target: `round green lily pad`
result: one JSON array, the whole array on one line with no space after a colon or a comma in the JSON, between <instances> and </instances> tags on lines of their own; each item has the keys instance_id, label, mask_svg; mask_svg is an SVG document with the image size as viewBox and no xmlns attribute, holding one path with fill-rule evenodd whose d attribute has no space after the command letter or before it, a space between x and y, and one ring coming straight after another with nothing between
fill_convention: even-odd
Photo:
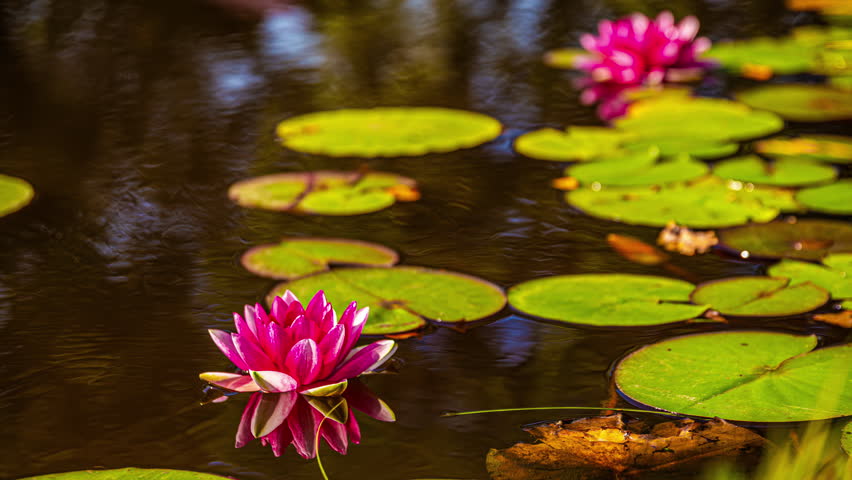
<instances>
[{"instance_id":1,"label":"round green lily pad","mask_svg":"<svg viewBox=\"0 0 852 480\"><path fill-rule=\"evenodd\" d=\"M374 212L389 207L395 203L395 197L391 190L395 186L416 187L416 181L405 177L385 172L367 172L317 171L313 172L276 174L252 178L235 183L229 190L229 198L240 205L246 207L306 214L331 215L354 215Z\"/></svg>"},{"instance_id":2,"label":"round green lily pad","mask_svg":"<svg viewBox=\"0 0 852 480\"><path fill-rule=\"evenodd\" d=\"M789 158L820 161L835 163L852 163L852 137L847 137L835 135L809 135L792 138L773 138L755 142L755 149L759 152L777 158Z\"/></svg>"},{"instance_id":3,"label":"round green lily pad","mask_svg":"<svg viewBox=\"0 0 852 480\"><path fill-rule=\"evenodd\" d=\"M633 136L611 128L599 127L570 127L564 131L548 128L533 131L522 135L516 139L514 146L517 152L534 159L557 161L586 161L613 154L618 153L623 142Z\"/></svg>"},{"instance_id":4,"label":"round green lily pad","mask_svg":"<svg viewBox=\"0 0 852 480\"><path fill-rule=\"evenodd\" d=\"M415 330L426 325L426 319L447 323L470 322L490 316L503 308L506 301L503 291L497 286L478 278L453 272L417 267L404 266L388 268L351 268L334 270L280 284L273 289L267 299L271 299L289 289L300 298L309 298L318 290L324 291L330 303L344 305L357 300L359 307L370 306L370 315L363 332L367 334L391 334Z\"/></svg>"},{"instance_id":5,"label":"round green lily pad","mask_svg":"<svg viewBox=\"0 0 852 480\"><path fill-rule=\"evenodd\" d=\"M837 175L836 170L830 166L818 162L803 160L784 158L772 162L768 162L754 155L750 155L722 161L714 166L714 174L723 178L759 184L782 186L798 186L822 183L835 179Z\"/></svg>"},{"instance_id":6,"label":"round green lily pad","mask_svg":"<svg viewBox=\"0 0 852 480\"><path fill-rule=\"evenodd\" d=\"M280 243L257 246L245 252L241 259L243 266L251 272L263 277L278 279L292 279L327 270L329 263L370 266L392 266L399 260L396 252L380 245L347 239L315 238L285 238Z\"/></svg>"},{"instance_id":7,"label":"round green lily pad","mask_svg":"<svg viewBox=\"0 0 852 480\"><path fill-rule=\"evenodd\" d=\"M825 304L829 299L829 291L811 283L802 283L794 284L787 278L750 276L730 278L708 282L698 285L690 297L695 304L708 305L723 314L747 317L770 317L795 315L811 311Z\"/></svg>"},{"instance_id":8,"label":"round green lily pad","mask_svg":"<svg viewBox=\"0 0 852 480\"><path fill-rule=\"evenodd\" d=\"M844 222L825 220L812 220L804 219L794 223L782 222L774 222L763 225L750 225L718 231L721 247L734 251L743 258L794 258L808 260L818 260L830 253L852 252L852 225Z\"/></svg>"},{"instance_id":9,"label":"round green lily pad","mask_svg":"<svg viewBox=\"0 0 852 480\"><path fill-rule=\"evenodd\" d=\"M737 99L751 107L776 113L785 119L802 122L821 122L848 119L852 118L852 95L844 91L820 85L779 84L762 86L741 92L736 95Z\"/></svg>"},{"instance_id":10,"label":"round green lily pad","mask_svg":"<svg viewBox=\"0 0 852 480\"><path fill-rule=\"evenodd\" d=\"M581 48L560 48L546 52L544 56L544 63L550 67L562 69L575 69L575 58L582 56L589 55L589 52Z\"/></svg>"},{"instance_id":11,"label":"round green lily pad","mask_svg":"<svg viewBox=\"0 0 852 480\"><path fill-rule=\"evenodd\" d=\"M792 74L812 71L817 67L816 56L819 50L818 46L797 41L791 37L783 38L758 37L752 39L729 42L715 43L711 49L703 57L717 61L727 69L737 73L745 71L753 67L766 67L776 74Z\"/></svg>"},{"instance_id":12,"label":"round green lily pad","mask_svg":"<svg viewBox=\"0 0 852 480\"><path fill-rule=\"evenodd\" d=\"M852 179L844 179L829 185L807 188L798 192L795 199L801 204L809 209L825 213L840 215L847 215L852 214Z\"/></svg>"},{"instance_id":13,"label":"round green lily pad","mask_svg":"<svg viewBox=\"0 0 852 480\"><path fill-rule=\"evenodd\" d=\"M686 303L694 287L691 283L663 277L623 274L587 274L546 277L522 283L509 289L508 298L510 305L521 312L547 319L596 326L633 326L656 325L687 320L702 314L708 307Z\"/></svg>"},{"instance_id":14,"label":"round green lily pad","mask_svg":"<svg viewBox=\"0 0 852 480\"><path fill-rule=\"evenodd\" d=\"M852 456L852 419L842 427L841 434L841 446L843 450L848 454L846 455Z\"/></svg>"},{"instance_id":15,"label":"round green lily pad","mask_svg":"<svg viewBox=\"0 0 852 480\"><path fill-rule=\"evenodd\" d=\"M834 254L823 258L824 265L819 265L807 262L786 259L768 268L768 274L774 277L782 277L790 279L790 285L796 285L806 282L819 286L830 292L831 297L835 299L852 299L852 254Z\"/></svg>"},{"instance_id":16,"label":"round green lily pad","mask_svg":"<svg viewBox=\"0 0 852 480\"><path fill-rule=\"evenodd\" d=\"M675 131L680 138L700 139L704 142L727 142L763 136L780 130L783 126L783 122L777 115L767 112L756 111L742 104L722 99L690 97L689 98L665 96L641 101L632 104L625 115L615 120L614 126L644 138L670 138Z\"/></svg>"},{"instance_id":17,"label":"round green lily pad","mask_svg":"<svg viewBox=\"0 0 852 480\"><path fill-rule=\"evenodd\" d=\"M34 191L31 185L24 180L19 178L0 174L0 216L4 216L19 210L29 204L34 195Z\"/></svg>"},{"instance_id":18,"label":"round green lily pad","mask_svg":"<svg viewBox=\"0 0 852 480\"><path fill-rule=\"evenodd\" d=\"M732 421L757 422L788 422L824 419L852 415L852 344L814 350L818 340L813 336L799 336L770 332L748 331L727 331L678 337L643 347L624 358L615 369L614 380L621 394L632 401L684 415L721 418Z\"/></svg>"},{"instance_id":19,"label":"round green lily pad","mask_svg":"<svg viewBox=\"0 0 852 480\"><path fill-rule=\"evenodd\" d=\"M447 152L476 146L492 140L501 134L502 126L497 120L482 114L454 109L427 107L380 107L369 109L346 109L320 112L297 116L283 121L277 125L277 134L286 147L301 152L339 157L350 156L373 158L378 157L418 156L430 153Z\"/></svg>"},{"instance_id":20,"label":"round green lily pad","mask_svg":"<svg viewBox=\"0 0 852 480\"><path fill-rule=\"evenodd\" d=\"M709 178L688 184L675 183L659 187L623 187L583 188L566 193L568 203L593 216L631 224L661 227L671 221L693 228L713 228L745 224L750 221L767 222L773 219L782 211L792 211L798 208L791 191L768 187L745 188L741 185L729 185L717 178Z\"/></svg>"},{"instance_id":21,"label":"round green lily pad","mask_svg":"<svg viewBox=\"0 0 852 480\"><path fill-rule=\"evenodd\" d=\"M650 147L644 151L640 151L609 157L600 161L577 165L567 169L565 173L577 179L581 184L588 185L594 183L615 186L632 186L655 185L691 180L705 175L709 169L705 163L694 160L687 155L679 155L671 159L664 160L660 159L658 147Z\"/></svg>"},{"instance_id":22,"label":"round green lily pad","mask_svg":"<svg viewBox=\"0 0 852 480\"><path fill-rule=\"evenodd\" d=\"M220 480L226 477L204 473L166 469L152 469L130 468L121 468L123 469L101 470L86 470L29 477L19 480Z\"/></svg>"},{"instance_id":23,"label":"round green lily pad","mask_svg":"<svg viewBox=\"0 0 852 480\"><path fill-rule=\"evenodd\" d=\"M653 146L658 147L662 156L672 156L680 154L687 154L693 157L705 159L713 159L727 156L736 153L739 149L738 143L734 142L722 142L690 137L659 137L637 138L624 143L623 148L630 150L641 150Z\"/></svg>"}]
</instances>

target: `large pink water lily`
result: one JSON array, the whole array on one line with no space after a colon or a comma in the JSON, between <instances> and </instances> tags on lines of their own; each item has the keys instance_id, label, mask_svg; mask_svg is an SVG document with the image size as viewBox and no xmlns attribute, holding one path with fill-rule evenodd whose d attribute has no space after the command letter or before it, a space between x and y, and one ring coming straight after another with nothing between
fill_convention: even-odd
<instances>
[{"instance_id":1,"label":"large pink water lily","mask_svg":"<svg viewBox=\"0 0 852 480\"><path fill-rule=\"evenodd\" d=\"M364 346L355 347L369 313L369 308L358 309L355 301L349 305L339 319L322 291L318 292L305 309L292 292L288 291L274 300L268 314L260 304L245 307L244 316L234 312L235 333L214 329L209 330L212 339L219 348L244 374L220 372L204 372L200 378L222 388L240 392L261 391L271 393L296 392L310 395L323 396L339 394L346 389L347 380L376 369L392 356L396 347L392 340L380 340Z\"/></svg>"}]
</instances>

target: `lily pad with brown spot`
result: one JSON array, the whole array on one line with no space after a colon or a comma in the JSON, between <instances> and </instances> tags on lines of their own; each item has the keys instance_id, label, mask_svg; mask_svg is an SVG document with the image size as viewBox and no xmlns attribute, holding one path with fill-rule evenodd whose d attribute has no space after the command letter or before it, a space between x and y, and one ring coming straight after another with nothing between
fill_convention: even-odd
<instances>
[{"instance_id":1,"label":"lily pad with brown spot","mask_svg":"<svg viewBox=\"0 0 852 480\"><path fill-rule=\"evenodd\" d=\"M812 311L825 304L830 298L829 292L823 288L808 282L792 284L790 279L758 276L748 276L723 279L708 282L698 285L689 298L695 303L709 306L722 314L745 317L772 317L796 315Z\"/></svg>"},{"instance_id":2,"label":"lily pad with brown spot","mask_svg":"<svg viewBox=\"0 0 852 480\"><path fill-rule=\"evenodd\" d=\"M743 258L790 258L808 260L818 260L831 253L852 253L852 225L841 221L802 219L792 223L780 221L764 224L754 224L722 230L718 232L721 247Z\"/></svg>"},{"instance_id":3,"label":"lily pad with brown spot","mask_svg":"<svg viewBox=\"0 0 852 480\"><path fill-rule=\"evenodd\" d=\"M244 253L241 259L243 266L251 272L263 277L278 279L292 279L327 270L330 264L369 266L393 266L398 260L398 254L392 250L377 244L346 239L318 238L285 238L280 243L257 246Z\"/></svg>"},{"instance_id":4,"label":"lily pad with brown spot","mask_svg":"<svg viewBox=\"0 0 852 480\"><path fill-rule=\"evenodd\" d=\"M847 92L837 89L819 85L793 84L776 84L763 86L740 92L735 96L738 100L753 108L775 113L788 120L803 122L824 122L848 119L852 119L852 96Z\"/></svg>"},{"instance_id":5,"label":"lily pad with brown spot","mask_svg":"<svg viewBox=\"0 0 852 480\"><path fill-rule=\"evenodd\" d=\"M304 214L342 216L364 214L381 210L395 204L396 198L392 189L398 186L416 187L416 182L412 179L391 173L377 172L314 171L310 172L273 174L239 181L229 188L229 197L238 204L245 207Z\"/></svg>"},{"instance_id":6,"label":"lily pad with brown spot","mask_svg":"<svg viewBox=\"0 0 852 480\"><path fill-rule=\"evenodd\" d=\"M786 138L772 138L755 142L754 147L759 152L777 158L787 158L820 161L839 164L852 163L852 137L847 137L836 135L809 135L800 137Z\"/></svg>"},{"instance_id":7,"label":"lily pad with brown spot","mask_svg":"<svg viewBox=\"0 0 852 480\"><path fill-rule=\"evenodd\" d=\"M279 284L269 294L267 301L289 290L301 298L307 298L319 290L324 291L330 303L344 305L357 300L359 307L370 307L370 314L363 333L380 335L400 333L423 328L427 323L427 319L435 322L459 324L483 319L499 311L504 307L506 300L504 293L500 288L482 279L458 273L421 267L401 266L388 268L347 268L334 270Z\"/></svg>"}]
</instances>

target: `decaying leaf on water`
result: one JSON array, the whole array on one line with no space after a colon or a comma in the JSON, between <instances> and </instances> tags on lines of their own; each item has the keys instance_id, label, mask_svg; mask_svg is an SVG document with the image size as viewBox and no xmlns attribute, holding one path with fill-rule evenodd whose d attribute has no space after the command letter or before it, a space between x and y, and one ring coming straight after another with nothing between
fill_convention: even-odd
<instances>
[{"instance_id":1,"label":"decaying leaf on water","mask_svg":"<svg viewBox=\"0 0 852 480\"><path fill-rule=\"evenodd\" d=\"M812 317L814 320L839 326L846 328L852 328L852 310L844 310L837 313L817 314Z\"/></svg>"},{"instance_id":2,"label":"decaying leaf on water","mask_svg":"<svg viewBox=\"0 0 852 480\"><path fill-rule=\"evenodd\" d=\"M750 430L716 419L701 422L688 419L661 423L649 428L641 421L624 421L619 413L615 415L580 419L569 423L558 422L538 425L526 429L538 442L533 444L519 443L504 450L490 449L486 461L487 468L492 480L548 480L626 478L649 472L658 472L676 468L680 469L689 464L713 457L749 454L765 444L765 439Z\"/></svg>"},{"instance_id":3,"label":"decaying leaf on water","mask_svg":"<svg viewBox=\"0 0 852 480\"><path fill-rule=\"evenodd\" d=\"M629 260L644 265L658 265L667 261L670 257L653 246L646 243L637 238L630 236L614 234L608 234L606 239L610 246L618 253Z\"/></svg>"},{"instance_id":4,"label":"decaying leaf on water","mask_svg":"<svg viewBox=\"0 0 852 480\"><path fill-rule=\"evenodd\" d=\"M680 226L673 222L669 222L666 226L660 233L657 239L657 243L669 251L675 251L683 255L694 256L692 255L706 253L712 247L719 243L714 231L698 232L690 229L684 226Z\"/></svg>"}]
</instances>

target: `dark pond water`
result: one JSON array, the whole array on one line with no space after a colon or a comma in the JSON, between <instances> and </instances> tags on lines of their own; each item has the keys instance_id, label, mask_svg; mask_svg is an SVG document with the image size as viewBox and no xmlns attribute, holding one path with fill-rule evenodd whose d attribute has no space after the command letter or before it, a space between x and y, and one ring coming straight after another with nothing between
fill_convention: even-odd
<instances>
[{"instance_id":1,"label":"dark pond water","mask_svg":"<svg viewBox=\"0 0 852 480\"><path fill-rule=\"evenodd\" d=\"M316 464L289 452L279 459L257 444L234 450L234 434L247 397L204 407L197 372L227 368L228 363L209 340L206 328L231 328L230 313L264 297L274 283L244 272L237 259L248 247L291 235L318 235L375 241L401 251L404 264L446 268L482 277L505 287L548 274L626 272L667 275L665 271L633 264L615 255L602 239L611 231L652 240L656 231L592 219L571 210L548 182L562 171L558 164L525 159L511 152L511 140L522 132L545 125L598 124L592 110L581 106L566 74L543 66L539 57L549 48L573 44L601 18L671 8L678 17L692 12L702 19L702 31L715 39L777 33L815 18L784 12L780 1L699 0L665 1L428 0L302 2L267 18L241 19L222 7L199 1L53 0L6 0L0 9L0 172L27 178L39 193L34 205L0 222L0 473L2 478L96 467L150 466L208 471L248 479L319 478ZM615 360L635 347L674 335L729 327L694 325L622 330L568 328L513 317L507 309L492 323L464 334L444 329L400 343L401 374L370 377L369 386L397 412L395 425L362 418L363 441L345 457L323 450L330 477L392 479L426 477L485 478L485 452L527 439L517 426L562 415L535 413L439 418L441 411L548 405L597 405L608 397L608 369ZM364 161L315 157L286 151L274 142L273 126L284 117L318 110L373 105L439 105L475 110L498 117L508 128L501 138L478 149L412 159ZM226 200L227 185L245 177L281 171L356 168L363 163L418 179L424 199L372 214L349 218L300 217L242 209ZM701 280L758 272L762 266L711 255L676 260ZM844 332L799 320L761 324L838 339ZM705 82L704 93L721 94L733 85L718 76Z\"/></svg>"}]
</instances>

